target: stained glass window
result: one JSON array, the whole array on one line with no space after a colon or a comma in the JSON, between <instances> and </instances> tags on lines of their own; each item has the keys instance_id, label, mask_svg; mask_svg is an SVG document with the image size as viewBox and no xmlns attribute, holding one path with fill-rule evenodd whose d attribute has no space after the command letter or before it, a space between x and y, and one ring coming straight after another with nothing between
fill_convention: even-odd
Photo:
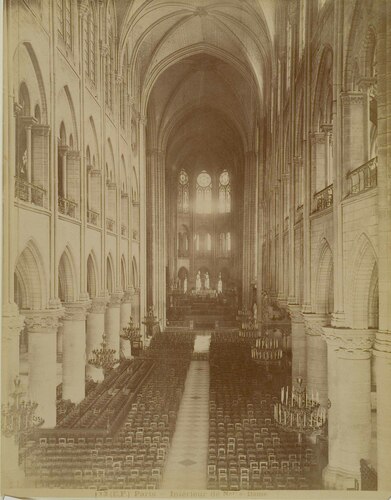
<instances>
[{"instance_id":1,"label":"stained glass window","mask_svg":"<svg viewBox=\"0 0 391 500\"><path fill-rule=\"evenodd\" d=\"M96 27L94 5L91 0L89 3L89 9L87 17L85 24L85 67L87 75L94 84L96 80Z\"/></svg>"},{"instance_id":2,"label":"stained glass window","mask_svg":"<svg viewBox=\"0 0 391 500\"><path fill-rule=\"evenodd\" d=\"M197 213L208 214L212 212L212 181L210 175L204 170L199 174L197 178L196 195L196 209Z\"/></svg>"},{"instance_id":3,"label":"stained glass window","mask_svg":"<svg viewBox=\"0 0 391 500\"><path fill-rule=\"evenodd\" d=\"M58 16L58 30L60 35L63 39L66 45L72 50L72 19L71 0L57 0Z\"/></svg>"},{"instance_id":4,"label":"stained glass window","mask_svg":"<svg viewBox=\"0 0 391 500\"><path fill-rule=\"evenodd\" d=\"M178 183L178 212L183 213L189 213L189 181L188 174L182 169L179 174Z\"/></svg>"},{"instance_id":5,"label":"stained glass window","mask_svg":"<svg viewBox=\"0 0 391 500\"><path fill-rule=\"evenodd\" d=\"M228 171L224 170L221 174L219 180L219 213L230 213L231 209L231 192L230 177Z\"/></svg>"}]
</instances>

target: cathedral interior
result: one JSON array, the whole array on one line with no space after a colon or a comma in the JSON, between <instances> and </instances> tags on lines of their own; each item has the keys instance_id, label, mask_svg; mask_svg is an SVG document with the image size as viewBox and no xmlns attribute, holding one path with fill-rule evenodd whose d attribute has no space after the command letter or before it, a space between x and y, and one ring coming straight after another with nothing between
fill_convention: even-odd
<instances>
[{"instance_id":1,"label":"cathedral interior","mask_svg":"<svg viewBox=\"0 0 391 500\"><path fill-rule=\"evenodd\" d=\"M391 491L391 158L391 1L381 0L3 0L3 113L2 462L3 492L44 490L49 497L69 489L100 493L124 490L206 490L224 492L267 490L338 490Z\"/></svg>"}]
</instances>

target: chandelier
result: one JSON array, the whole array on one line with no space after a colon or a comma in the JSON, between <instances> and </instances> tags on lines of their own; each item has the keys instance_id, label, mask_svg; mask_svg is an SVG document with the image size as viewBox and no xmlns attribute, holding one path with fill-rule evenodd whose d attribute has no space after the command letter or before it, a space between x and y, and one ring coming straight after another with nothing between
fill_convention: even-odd
<instances>
[{"instance_id":1,"label":"chandelier","mask_svg":"<svg viewBox=\"0 0 391 500\"><path fill-rule=\"evenodd\" d=\"M20 378L17 376L14 381L15 390L10 395L14 402L2 405L2 432L4 436L9 437L14 436L16 442L31 431L39 427L44 423L44 419L34 414L38 406L38 403L29 401L24 401L22 397L26 394L22 390Z\"/></svg>"},{"instance_id":2,"label":"chandelier","mask_svg":"<svg viewBox=\"0 0 391 500\"><path fill-rule=\"evenodd\" d=\"M140 340L141 336L139 327L134 325L132 317L130 315L128 326L123 328L123 332L120 336L122 339L130 341L131 344Z\"/></svg>"},{"instance_id":3,"label":"chandelier","mask_svg":"<svg viewBox=\"0 0 391 500\"><path fill-rule=\"evenodd\" d=\"M281 387L281 401L274 404L274 419L276 423L283 431L290 432L297 432L299 443L301 443L303 434L310 435L316 433L320 433L325 425L327 416L325 408L320 406L319 397L318 392L314 398L314 394L309 395L306 386L303 385L303 379L299 376L297 379L297 384L290 389L287 387Z\"/></svg>"},{"instance_id":4,"label":"chandelier","mask_svg":"<svg viewBox=\"0 0 391 500\"><path fill-rule=\"evenodd\" d=\"M105 378L112 369L113 369L115 365L119 363L119 359L115 358L116 351L107 347L106 335L104 332L102 336L101 349L94 349L92 352L93 356L88 361L88 363L96 368L102 368L104 376Z\"/></svg>"},{"instance_id":5,"label":"chandelier","mask_svg":"<svg viewBox=\"0 0 391 500\"><path fill-rule=\"evenodd\" d=\"M144 321L142 322L146 327L146 336L148 337L152 337L154 332L154 327L159 323L157 318L154 314L154 311L153 306L149 306L147 315L144 317Z\"/></svg>"}]
</instances>

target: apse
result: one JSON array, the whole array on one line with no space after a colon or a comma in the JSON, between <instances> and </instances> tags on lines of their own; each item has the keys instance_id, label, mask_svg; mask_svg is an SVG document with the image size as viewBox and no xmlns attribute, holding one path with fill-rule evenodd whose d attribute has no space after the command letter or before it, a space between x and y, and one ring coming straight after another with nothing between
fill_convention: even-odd
<instances>
[{"instance_id":1,"label":"apse","mask_svg":"<svg viewBox=\"0 0 391 500\"><path fill-rule=\"evenodd\" d=\"M169 297L173 290L183 289L186 269L186 292L190 293L197 288L196 278L198 272L202 277L202 288L205 289L205 281L211 291L235 289L238 296L242 287L243 234L244 220L243 197L247 150L253 148L256 117L253 110L258 100L255 90L255 81L249 68L245 76L235 65L206 52L180 59L161 74L153 87L148 103L147 124L147 222L148 302L156 308L158 317L165 318L169 307ZM222 285L222 276L228 267L231 271Z\"/></svg>"}]
</instances>

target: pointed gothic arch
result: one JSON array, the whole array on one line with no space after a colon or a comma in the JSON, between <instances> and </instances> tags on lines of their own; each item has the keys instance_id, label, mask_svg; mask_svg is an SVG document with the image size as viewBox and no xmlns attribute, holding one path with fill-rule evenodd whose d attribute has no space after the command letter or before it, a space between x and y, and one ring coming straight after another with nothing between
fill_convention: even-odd
<instances>
[{"instance_id":1,"label":"pointed gothic arch","mask_svg":"<svg viewBox=\"0 0 391 500\"><path fill-rule=\"evenodd\" d=\"M350 281L351 285L349 289L351 290L352 296L350 307L350 318L352 328L368 328L370 325L370 317L373 317L373 308L376 303L372 294L376 291L377 269L377 257L375 251L371 242L366 234L362 233L358 239L357 244L353 246L357 248L352 263ZM370 313L370 307L372 307L372 311Z\"/></svg>"},{"instance_id":2,"label":"pointed gothic arch","mask_svg":"<svg viewBox=\"0 0 391 500\"><path fill-rule=\"evenodd\" d=\"M315 313L328 314L333 312L333 256L330 246L327 240L323 238L320 249L317 269L318 269L317 273L315 291Z\"/></svg>"},{"instance_id":3,"label":"pointed gothic arch","mask_svg":"<svg viewBox=\"0 0 391 500\"><path fill-rule=\"evenodd\" d=\"M99 289L98 271L97 262L92 250L88 257L87 262L87 291L89 295L90 299L96 297Z\"/></svg>"},{"instance_id":4,"label":"pointed gothic arch","mask_svg":"<svg viewBox=\"0 0 391 500\"><path fill-rule=\"evenodd\" d=\"M78 289L76 268L71 250L67 245L63 252L59 261L58 268L58 293L59 297L62 302L73 302L77 300L78 294Z\"/></svg>"},{"instance_id":5,"label":"pointed gothic arch","mask_svg":"<svg viewBox=\"0 0 391 500\"><path fill-rule=\"evenodd\" d=\"M18 258L15 266L14 279L15 284L14 297L15 302L20 309L39 310L46 307L47 299L46 282L42 257L35 243L31 239Z\"/></svg>"},{"instance_id":6,"label":"pointed gothic arch","mask_svg":"<svg viewBox=\"0 0 391 500\"><path fill-rule=\"evenodd\" d=\"M115 288L115 277L113 260L111 254L109 254L106 259L106 290L107 290L109 294L113 293Z\"/></svg>"}]
</instances>

